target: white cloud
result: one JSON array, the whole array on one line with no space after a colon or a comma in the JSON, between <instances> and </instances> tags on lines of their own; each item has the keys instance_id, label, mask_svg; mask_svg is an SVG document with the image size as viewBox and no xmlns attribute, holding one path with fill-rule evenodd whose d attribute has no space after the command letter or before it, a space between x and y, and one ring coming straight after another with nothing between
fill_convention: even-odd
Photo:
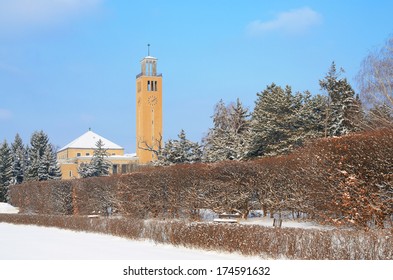
<instances>
[{"instance_id":1,"label":"white cloud","mask_svg":"<svg viewBox=\"0 0 393 280\"><path fill-rule=\"evenodd\" d=\"M276 18L272 20L268 21L264 21L257 20L250 23L247 27L247 32L251 35L259 35L264 34L270 32L282 32L282 33L294 35L303 33L310 29L313 26L320 24L322 21L322 15L308 7L304 7L302 8L288 11L277 14Z\"/></svg>"},{"instance_id":2,"label":"white cloud","mask_svg":"<svg viewBox=\"0 0 393 280\"><path fill-rule=\"evenodd\" d=\"M2 120L6 120L11 119L12 115L11 111L10 111L6 109L0 108L0 121Z\"/></svg>"},{"instance_id":3,"label":"white cloud","mask_svg":"<svg viewBox=\"0 0 393 280\"><path fill-rule=\"evenodd\" d=\"M55 25L65 21L71 18L87 12L98 7L103 0L0 0L0 28L3 30L19 28L19 29L28 28L39 26Z\"/></svg>"}]
</instances>

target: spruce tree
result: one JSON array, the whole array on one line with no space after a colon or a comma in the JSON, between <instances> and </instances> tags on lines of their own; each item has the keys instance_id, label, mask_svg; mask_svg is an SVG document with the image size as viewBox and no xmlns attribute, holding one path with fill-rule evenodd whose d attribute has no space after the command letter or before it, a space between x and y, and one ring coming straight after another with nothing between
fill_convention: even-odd
<instances>
[{"instance_id":1,"label":"spruce tree","mask_svg":"<svg viewBox=\"0 0 393 280\"><path fill-rule=\"evenodd\" d=\"M0 202L8 202L9 200L9 186L11 185L12 179L12 157L11 150L8 145L6 141L5 141L1 144L0 149Z\"/></svg>"},{"instance_id":2,"label":"spruce tree","mask_svg":"<svg viewBox=\"0 0 393 280\"><path fill-rule=\"evenodd\" d=\"M301 101L297 100L292 94L292 89L288 86L284 89L273 83L262 92L257 94L258 98L252 116L251 128L253 132L249 154L250 157L269 155L275 155L287 153L292 149L302 143L302 135L298 132L297 115Z\"/></svg>"},{"instance_id":3,"label":"spruce tree","mask_svg":"<svg viewBox=\"0 0 393 280\"><path fill-rule=\"evenodd\" d=\"M213 117L213 123L214 127L210 129L207 135L203 140L203 157L204 161L211 162L226 160L239 160L244 158L247 153L248 149L250 133L250 122L249 117L250 115L247 109L243 107L240 99L237 99L236 104L231 104L228 106L221 100L217 103Z\"/></svg>"},{"instance_id":4,"label":"spruce tree","mask_svg":"<svg viewBox=\"0 0 393 280\"><path fill-rule=\"evenodd\" d=\"M49 143L48 136L42 131L37 131L32 134L30 141L30 146L28 152L29 161L29 165L27 169L27 180L37 181L41 179L43 174L39 175L39 169L43 170L44 169L43 165L46 163L42 163L42 159Z\"/></svg>"},{"instance_id":5,"label":"spruce tree","mask_svg":"<svg viewBox=\"0 0 393 280\"><path fill-rule=\"evenodd\" d=\"M202 151L200 146L197 142L193 142L187 139L185 131L182 129L178 135L178 139L172 140L172 139L167 141L164 146L159 153L158 160L154 163L157 165L168 165L184 163L193 163L200 162L202 157Z\"/></svg>"},{"instance_id":6,"label":"spruce tree","mask_svg":"<svg viewBox=\"0 0 393 280\"><path fill-rule=\"evenodd\" d=\"M106 151L109 150L104 148L104 144L100 138L96 143L96 148L94 149L94 153L90 163L83 163L78 167L78 171L79 175L83 178L91 177L104 176L108 176L109 174L109 169L111 165L111 164L107 159L108 155Z\"/></svg>"},{"instance_id":7,"label":"spruce tree","mask_svg":"<svg viewBox=\"0 0 393 280\"><path fill-rule=\"evenodd\" d=\"M50 145L48 148L49 152L49 161L48 176L49 180L60 180L62 176L61 170L57 160L57 155L54 147L52 146L54 145Z\"/></svg>"},{"instance_id":8,"label":"spruce tree","mask_svg":"<svg viewBox=\"0 0 393 280\"><path fill-rule=\"evenodd\" d=\"M327 99L325 96L319 95L312 96L308 90L303 93L296 93L296 99L301 101L297 111L296 126L299 132L303 137L304 139L311 138L318 138L324 136L324 125L326 117Z\"/></svg>"},{"instance_id":9,"label":"spruce tree","mask_svg":"<svg viewBox=\"0 0 393 280\"><path fill-rule=\"evenodd\" d=\"M61 173L57 161L55 152L53 146L49 143L49 139L47 135L42 131L38 131L33 133L30 142L30 147L28 150L28 166L26 172L26 179L29 180L39 181L57 179L61 179Z\"/></svg>"},{"instance_id":10,"label":"spruce tree","mask_svg":"<svg viewBox=\"0 0 393 280\"><path fill-rule=\"evenodd\" d=\"M325 123L325 136L338 136L347 134L354 131L358 130L362 118L361 109L361 105L359 100L351 86L348 82L346 78L340 78L341 73L345 72L343 69L337 71L335 63L333 62L325 78L319 81L320 86L328 95L328 100L327 113Z\"/></svg>"},{"instance_id":11,"label":"spruce tree","mask_svg":"<svg viewBox=\"0 0 393 280\"><path fill-rule=\"evenodd\" d=\"M23 182L27 165L27 150L24 146L23 142L19 134L16 134L14 141L11 146L12 151L13 163L13 177L12 184L19 184Z\"/></svg>"},{"instance_id":12,"label":"spruce tree","mask_svg":"<svg viewBox=\"0 0 393 280\"><path fill-rule=\"evenodd\" d=\"M52 180L57 180L61 179L61 172L57 162L56 155L53 146L49 144L46 148L44 154L41 158L40 163L38 170L38 177L39 181Z\"/></svg>"},{"instance_id":13,"label":"spruce tree","mask_svg":"<svg viewBox=\"0 0 393 280\"><path fill-rule=\"evenodd\" d=\"M111 164L107 159L108 155L106 150L109 150L104 148L104 144L101 139L99 139L96 144L96 148L93 155L92 159L91 164L93 168L95 176L105 176L109 175L109 169L111 165Z\"/></svg>"}]
</instances>

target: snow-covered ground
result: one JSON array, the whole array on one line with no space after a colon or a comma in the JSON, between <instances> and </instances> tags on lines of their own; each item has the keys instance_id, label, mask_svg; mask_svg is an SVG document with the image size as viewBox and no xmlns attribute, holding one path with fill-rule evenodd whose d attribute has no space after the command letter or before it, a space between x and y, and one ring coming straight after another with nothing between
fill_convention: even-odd
<instances>
[{"instance_id":1,"label":"snow-covered ground","mask_svg":"<svg viewBox=\"0 0 393 280\"><path fill-rule=\"evenodd\" d=\"M283 213L282 222L282 228L296 228L309 229L330 230L335 228L331 226L322 225L311 221L307 221L300 219L293 219L291 213L290 212L286 213ZM267 227L273 227L274 218L270 218L269 216L263 216L263 212L259 210L254 210L249 215L248 219L239 219L238 222L239 224L254 225L259 225ZM223 222L227 219L218 219L218 214L213 212L212 210L206 209L201 209L200 214L202 221L209 222L215 221L218 222ZM229 219L229 222L233 221L233 219Z\"/></svg>"},{"instance_id":2,"label":"snow-covered ground","mask_svg":"<svg viewBox=\"0 0 393 280\"><path fill-rule=\"evenodd\" d=\"M334 229L334 227L321 225L313 222L309 222L300 220L288 219L283 219L282 224L282 228L293 228L312 229L327 230ZM255 218L250 218L246 220L242 220L238 223L245 224L250 224L261 225L267 227L273 227L273 218L265 217L253 217Z\"/></svg>"},{"instance_id":3,"label":"snow-covered ground","mask_svg":"<svg viewBox=\"0 0 393 280\"><path fill-rule=\"evenodd\" d=\"M16 225L4 223L0 223L0 260L127 260L216 260L234 260L247 259L240 255L189 249L167 245L157 244L147 241L136 241L107 235L72 231L53 228L37 227L39 226Z\"/></svg>"},{"instance_id":4,"label":"snow-covered ground","mask_svg":"<svg viewBox=\"0 0 393 280\"><path fill-rule=\"evenodd\" d=\"M18 213L19 211L19 209L15 207L11 206L11 205L6 203L0 202L0 214L11 214Z\"/></svg>"}]
</instances>

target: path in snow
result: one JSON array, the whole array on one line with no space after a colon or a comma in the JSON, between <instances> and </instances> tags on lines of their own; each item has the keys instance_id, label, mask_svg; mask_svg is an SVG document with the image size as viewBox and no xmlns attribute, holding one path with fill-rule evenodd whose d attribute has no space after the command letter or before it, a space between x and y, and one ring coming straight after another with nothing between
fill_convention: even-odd
<instances>
[{"instance_id":1,"label":"path in snow","mask_svg":"<svg viewBox=\"0 0 393 280\"><path fill-rule=\"evenodd\" d=\"M189 249L167 245L155 244L148 241L136 241L108 235L72 231L54 228L49 228L26 225L16 225L4 223L0 223L0 260L106 260L171 260L203 260L236 259L246 259L242 255L228 254Z\"/></svg>"}]
</instances>

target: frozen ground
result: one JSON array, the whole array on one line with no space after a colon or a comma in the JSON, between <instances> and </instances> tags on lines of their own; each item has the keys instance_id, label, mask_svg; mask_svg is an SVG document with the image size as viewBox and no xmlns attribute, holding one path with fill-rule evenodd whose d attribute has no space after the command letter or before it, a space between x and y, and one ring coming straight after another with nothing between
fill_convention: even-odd
<instances>
[{"instance_id":1,"label":"frozen ground","mask_svg":"<svg viewBox=\"0 0 393 280\"><path fill-rule=\"evenodd\" d=\"M35 226L17 225L4 223L0 223L0 260L127 260L217 260L236 260L245 259L245 257L235 254L228 254L189 249L167 245L156 244L148 241L137 241L106 235L90 233L78 232L53 228L48 228Z\"/></svg>"},{"instance_id":2,"label":"frozen ground","mask_svg":"<svg viewBox=\"0 0 393 280\"><path fill-rule=\"evenodd\" d=\"M6 203L0 202L0 214L4 214L4 213L8 214L12 214L20 212L19 211L19 209L15 207L11 206L11 205Z\"/></svg>"},{"instance_id":3,"label":"frozen ground","mask_svg":"<svg viewBox=\"0 0 393 280\"><path fill-rule=\"evenodd\" d=\"M334 229L334 227L322 225L317 223L300 219L293 219L291 213L284 213L282 219L282 228L293 228L312 229L329 230ZM273 223L274 219L267 216L265 218L262 211L254 210L250 216L246 219L240 219L239 222L241 224L255 225L259 225L267 227L273 227ZM226 219L217 219L219 215L208 209L200 209L201 220L206 222L219 221L223 222Z\"/></svg>"},{"instance_id":4,"label":"frozen ground","mask_svg":"<svg viewBox=\"0 0 393 280\"><path fill-rule=\"evenodd\" d=\"M314 229L327 230L335 228L333 227L321 225L313 222L308 222L300 220L288 219L283 219L282 224L282 228L295 228L310 229ZM273 218L265 217L257 217L253 218L248 218L250 219L240 221L239 223L244 224L251 224L260 225L268 227L273 227Z\"/></svg>"}]
</instances>

